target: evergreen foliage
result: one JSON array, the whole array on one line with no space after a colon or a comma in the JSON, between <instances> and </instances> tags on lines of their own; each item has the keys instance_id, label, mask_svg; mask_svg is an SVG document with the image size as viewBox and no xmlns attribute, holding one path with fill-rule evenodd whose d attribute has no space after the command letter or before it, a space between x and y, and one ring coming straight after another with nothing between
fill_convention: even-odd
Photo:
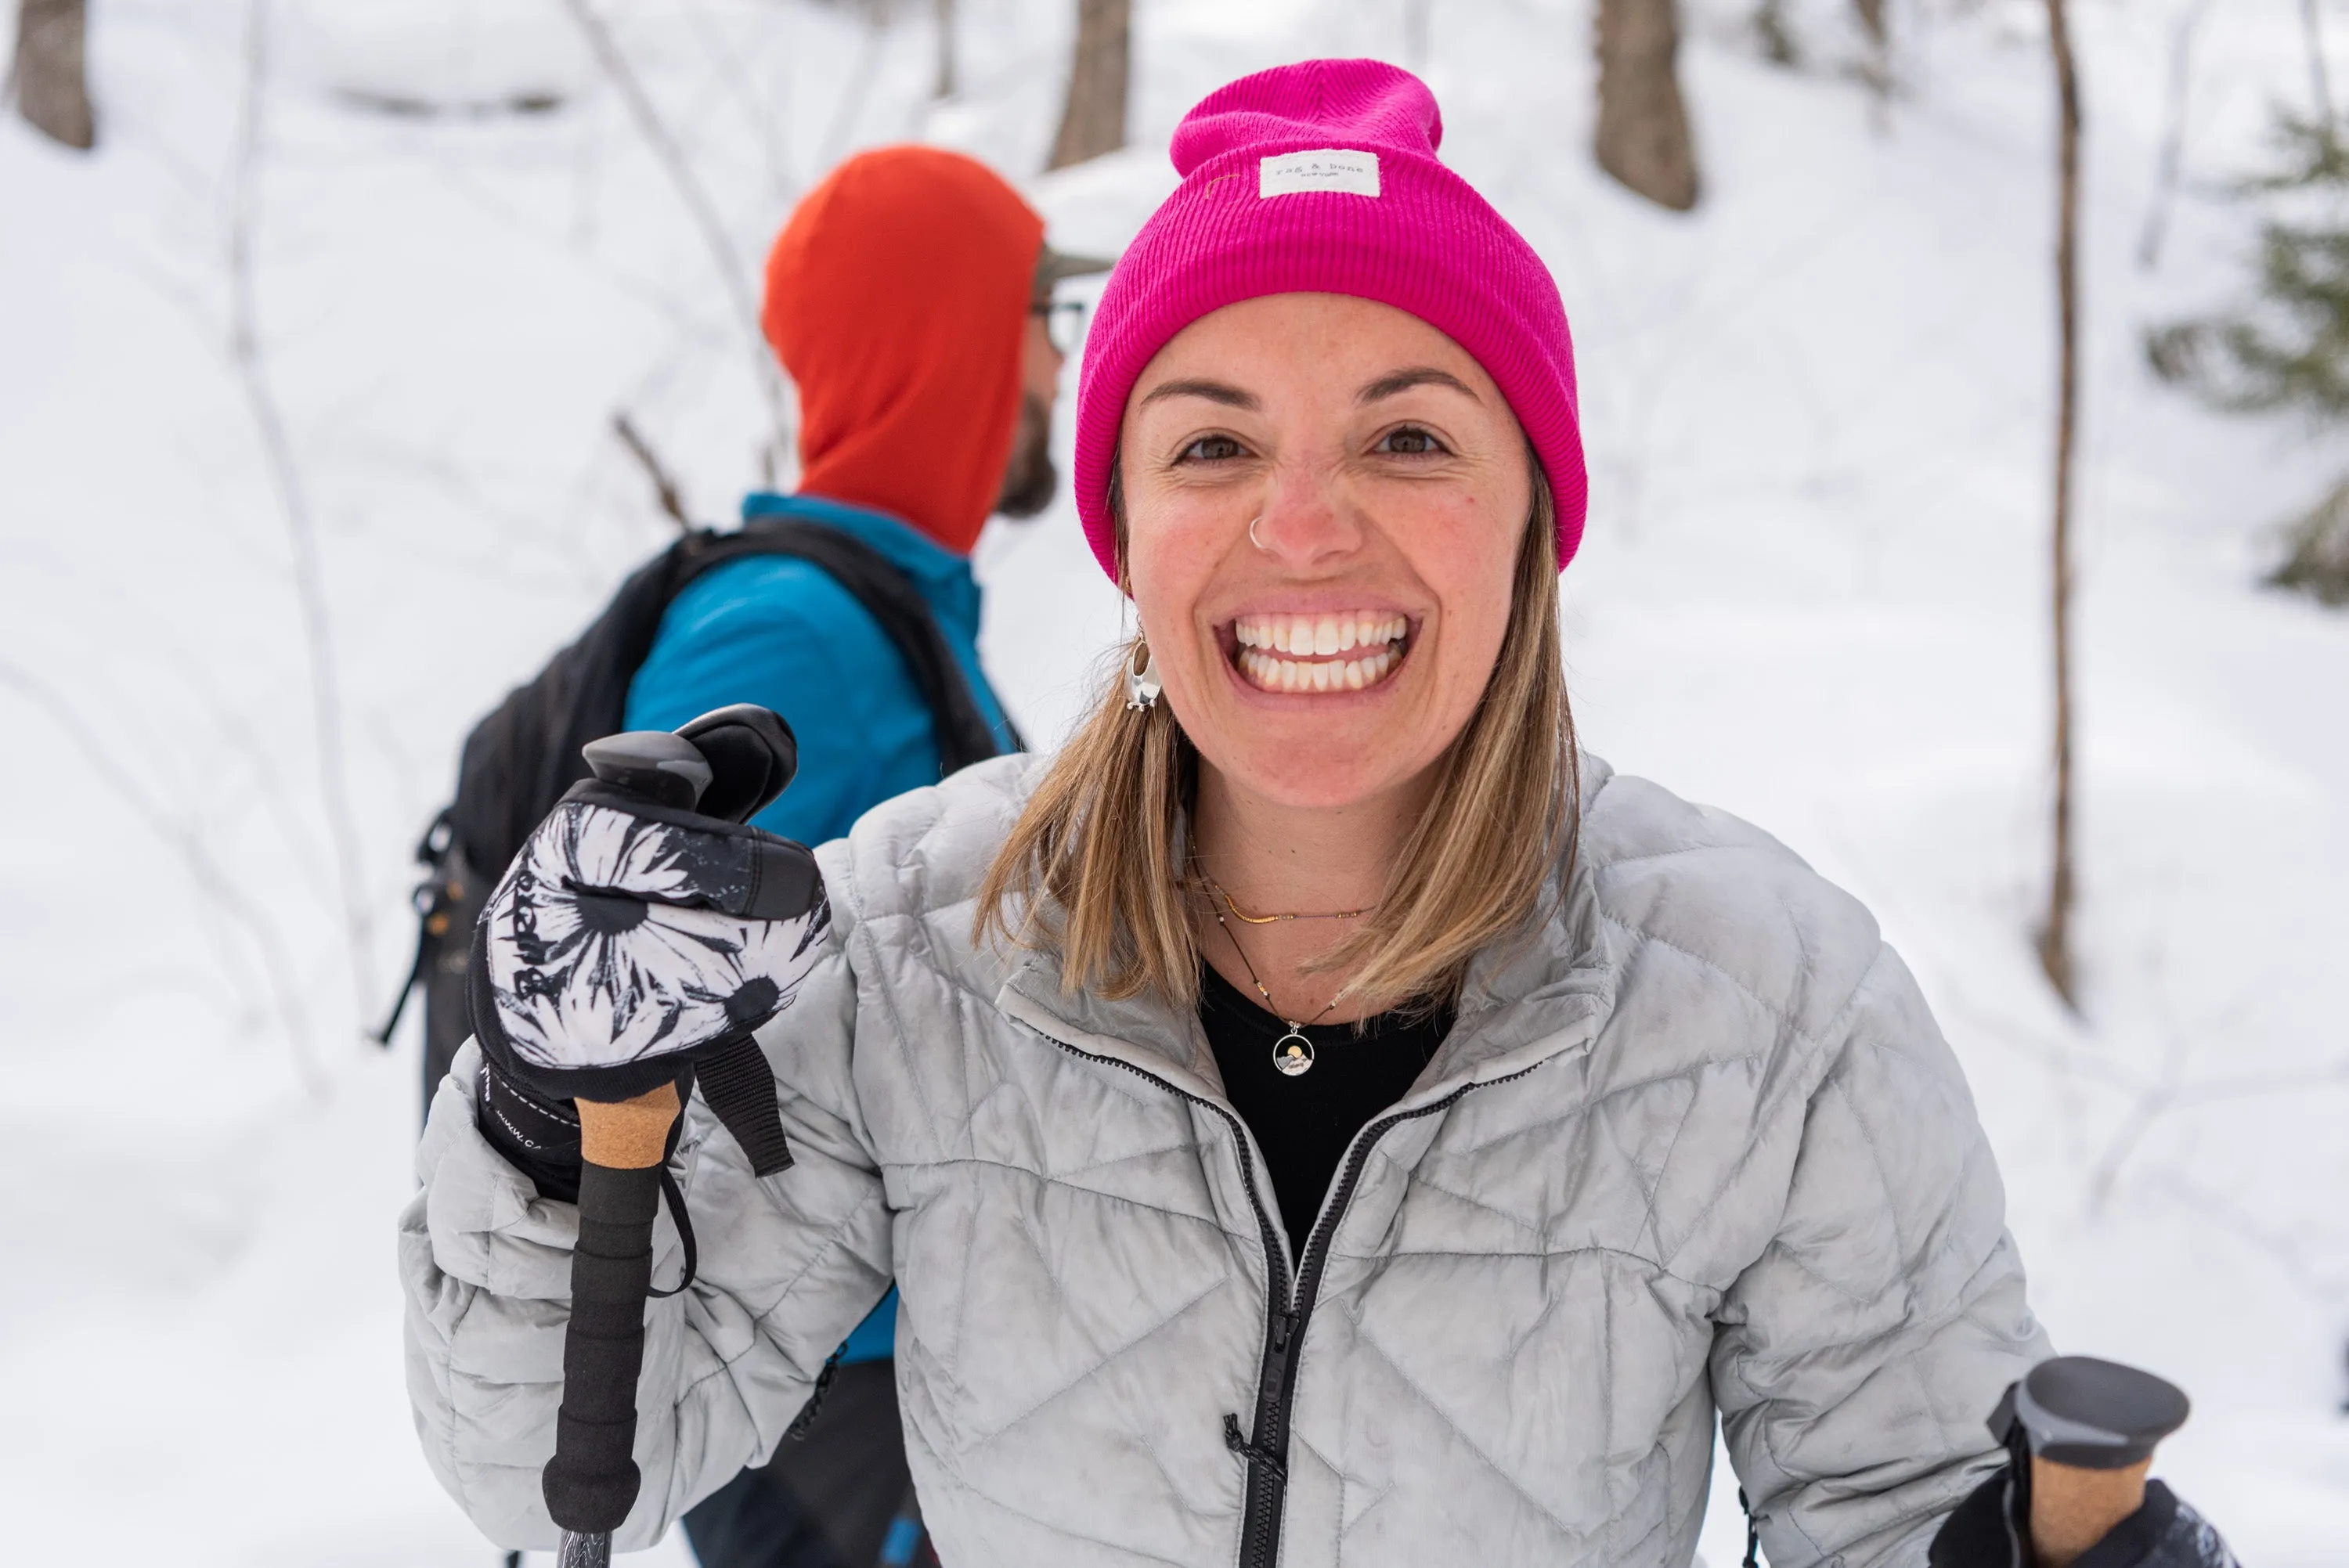
<instances>
[{"instance_id":1,"label":"evergreen foliage","mask_svg":"<svg viewBox=\"0 0 2349 1568\"><path fill-rule=\"evenodd\" d=\"M2288 527L2286 559L2267 579L2272 584L2308 593L2328 606L2349 606L2349 480L2336 486L2316 507Z\"/></svg>"},{"instance_id":2,"label":"evergreen foliage","mask_svg":"<svg viewBox=\"0 0 2349 1568\"><path fill-rule=\"evenodd\" d=\"M2261 225L2256 264L2256 301L2238 312L2158 326L2147 335L2146 351L2158 376L2190 387L2219 407L2247 413L2294 411L2322 428L2349 424L2349 144L2334 126L2283 112L2278 118L2278 167L2244 183L2244 194L2269 200L2280 210ZM2349 603L2349 480L2287 529L2287 557L2268 581L2311 593L2327 604Z\"/></svg>"}]
</instances>

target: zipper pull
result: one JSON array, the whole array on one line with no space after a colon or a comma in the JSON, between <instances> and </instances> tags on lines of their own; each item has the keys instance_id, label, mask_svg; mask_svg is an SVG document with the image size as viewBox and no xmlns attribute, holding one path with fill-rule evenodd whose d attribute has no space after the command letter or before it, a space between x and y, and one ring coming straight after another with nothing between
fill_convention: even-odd
<instances>
[{"instance_id":1,"label":"zipper pull","mask_svg":"<svg viewBox=\"0 0 2349 1568\"><path fill-rule=\"evenodd\" d=\"M1270 1333L1272 1348L1278 1354L1286 1354L1295 1322L1294 1315L1275 1309L1271 1314Z\"/></svg>"},{"instance_id":2,"label":"zipper pull","mask_svg":"<svg viewBox=\"0 0 2349 1568\"><path fill-rule=\"evenodd\" d=\"M1237 1455L1252 1464L1262 1466L1275 1478L1285 1482L1286 1477L1285 1466L1268 1450L1249 1442L1242 1434L1236 1414L1226 1412L1224 1418L1224 1435L1226 1447Z\"/></svg>"}]
</instances>

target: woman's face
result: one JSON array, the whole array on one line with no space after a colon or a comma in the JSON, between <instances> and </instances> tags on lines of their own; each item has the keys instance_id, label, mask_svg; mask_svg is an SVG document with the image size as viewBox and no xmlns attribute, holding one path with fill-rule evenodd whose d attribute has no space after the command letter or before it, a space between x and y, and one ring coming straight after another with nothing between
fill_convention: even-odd
<instances>
[{"instance_id":1,"label":"woman's face","mask_svg":"<svg viewBox=\"0 0 2349 1568\"><path fill-rule=\"evenodd\" d=\"M1367 800L1421 779L1464 728L1495 665L1509 615L1516 559L1532 500L1526 439L1495 383L1468 354L1439 330L1396 308L1344 295L1289 293L1232 304L1189 325L1148 363L1129 397L1120 440L1129 583L1167 701L1203 757L1233 784L1284 806L1333 808Z\"/></svg>"}]
</instances>

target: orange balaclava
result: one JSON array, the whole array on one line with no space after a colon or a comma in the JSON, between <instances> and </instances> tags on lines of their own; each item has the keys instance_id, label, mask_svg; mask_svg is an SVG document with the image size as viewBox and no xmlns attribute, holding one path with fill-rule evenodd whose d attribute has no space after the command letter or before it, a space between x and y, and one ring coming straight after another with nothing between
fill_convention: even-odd
<instances>
[{"instance_id":1,"label":"orange balaclava","mask_svg":"<svg viewBox=\"0 0 2349 1568\"><path fill-rule=\"evenodd\" d=\"M1003 180L972 159L930 147L901 146L864 152L845 161L800 202L768 260L762 328L800 393L801 491L895 515L957 554L968 554L997 500L1009 459L1020 401L1022 342L1044 223Z\"/></svg>"}]
</instances>

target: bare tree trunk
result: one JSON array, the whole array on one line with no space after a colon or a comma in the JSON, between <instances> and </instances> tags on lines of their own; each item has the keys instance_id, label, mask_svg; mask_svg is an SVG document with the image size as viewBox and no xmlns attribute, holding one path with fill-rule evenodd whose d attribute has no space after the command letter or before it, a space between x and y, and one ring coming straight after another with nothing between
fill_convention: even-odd
<instances>
[{"instance_id":1,"label":"bare tree trunk","mask_svg":"<svg viewBox=\"0 0 2349 1568\"><path fill-rule=\"evenodd\" d=\"M939 99L952 98L958 90L957 61L957 0L935 0L935 20L936 38L936 71L933 87L933 98Z\"/></svg>"},{"instance_id":2,"label":"bare tree trunk","mask_svg":"<svg viewBox=\"0 0 2349 1568\"><path fill-rule=\"evenodd\" d=\"M1078 26L1066 104L1048 167L1056 170L1122 148L1125 142L1131 44L1130 0L1078 0Z\"/></svg>"},{"instance_id":3,"label":"bare tree trunk","mask_svg":"<svg viewBox=\"0 0 2349 1568\"><path fill-rule=\"evenodd\" d=\"M2071 652L2073 460L2077 417L2078 214L2081 109L2064 0L2046 0L2060 110L2058 150L2058 214L2055 263L2059 321L2059 389L2054 470L2052 622L2054 700L2053 861L2047 913L2039 934L2039 953L2045 975L2067 1005L2076 1006L2075 963L2071 941L2071 918L2075 899L2074 810L2074 709Z\"/></svg>"},{"instance_id":4,"label":"bare tree trunk","mask_svg":"<svg viewBox=\"0 0 2349 1568\"><path fill-rule=\"evenodd\" d=\"M1861 73L1864 80L1881 104L1889 97L1891 85L1889 26L1885 0L1854 0L1857 18L1868 41L1869 53Z\"/></svg>"},{"instance_id":5,"label":"bare tree trunk","mask_svg":"<svg viewBox=\"0 0 2349 1568\"><path fill-rule=\"evenodd\" d=\"M1631 191L1673 211L1690 211L1698 197L1698 176L1685 106L1676 79L1677 23L1675 0L1599 0L1595 26L1599 68L1596 153L1600 167Z\"/></svg>"},{"instance_id":6,"label":"bare tree trunk","mask_svg":"<svg viewBox=\"0 0 2349 1568\"><path fill-rule=\"evenodd\" d=\"M95 145L95 121L86 77L86 0L21 0L13 75L23 118L45 135L71 149L88 150Z\"/></svg>"}]
</instances>

